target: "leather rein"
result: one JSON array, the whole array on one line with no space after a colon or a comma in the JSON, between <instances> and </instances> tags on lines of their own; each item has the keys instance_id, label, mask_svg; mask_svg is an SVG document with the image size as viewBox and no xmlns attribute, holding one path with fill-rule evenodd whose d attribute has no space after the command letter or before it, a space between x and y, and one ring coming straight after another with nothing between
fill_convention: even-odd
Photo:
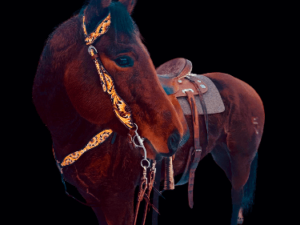
<instances>
[{"instance_id":1,"label":"leather rein","mask_svg":"<svg viewBox=\"0 0 300 225\"><path fill-rule=\"evenodd\" d=\"M138 126L132 120L132 116L130 108L122 98L117 94L113 79L104 67L99 57L97 49L92 44L100 37L108 31L111 23L111 16L109 12L107 17L98 25L94 32L88 34L85 25L85 16L83 16L82 27L84 32L86 45L89 46L87 50L95 64L103 91L109 95L110 97L114 112L118 118L129 130L128 134L130 147L138 148L142 148L144 152L144 156L140 163L143 170L142 177L140 183L137 203L135 211L134 224L136 224L140 203L144 199L146 202L143 218L143 225L145 224L146 216L148 209L148 205L152 206L155 211L159 212L150 202L150 196L155 178L156 168L155 170L156 161L153 159L149 175L149 183L147 176L147 170L150 166L150 162L147 158L147 152L143 143L144 139L138 134ZM90 140L84 148L68 155L60 163L56 158L54 150L54 145L52 148L53 154L56 161L56 164L61 174L61 179L65 188L65 192L68 196L85 205L92 207L99 206L99 205L84 203L68 193L63 175L63 168L76 162L85 152L98 146L110 137L113 132L111 129L104 129ZM103 212L101 212L103 215L103 223L107 225Z\"/></svg>"}]
</instances>

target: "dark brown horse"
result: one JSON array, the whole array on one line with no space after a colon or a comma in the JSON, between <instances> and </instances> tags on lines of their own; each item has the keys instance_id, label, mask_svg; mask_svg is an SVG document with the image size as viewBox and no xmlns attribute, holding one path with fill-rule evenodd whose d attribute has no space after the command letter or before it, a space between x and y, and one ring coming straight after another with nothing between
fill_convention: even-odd
<instances>
[{"instance_id":1,"label":"dark brown horse","mask_svg":"<svg viewBox=\"0 0 300 225\"><path fill-rule=\"evenodd\" d=\"M107 32L93 44L98 51L102 64L114 81L115 87L118 94L129 106L133 122L137 124L139 134L145 138L145 145L149 159L159 158L163 156L170 156L174 154L183 135L183 129L176 112L164 91L159 83L154 66L147 50L142 43L138 29L130 16L136 1L127 1L113 2L106 0L92 0L78 15L73 17L58 27L50 36L42 53L34 82L33 93L33 100L39 115L50 131L56 158L60 163L68 155L81 149L97 134L104 129L109 129L118 134L115 143L111 145L111 138L101 145L86 153L75 163L62 169L66 181L75 186L88 203L96 205L93 209L101 222L99 207L101 207L108 224L121 224L126 220L129 224L133 219L133 201L135 188L138 184L141 171L140 163L142 156L142 151L129 149L128 139L128 130L120 121L114 112L110 97L104 92L94 63L89 54L85 39L83 27L83 14L85 18L86 29L88 33L93 32L101 21L110 13L111 17L111 25Z\"/></svg>"},{"instance_id":2,"label":"dark brown horse","mask_svg":"<svg viewBox=\"0 0 300 225\"><path fill-rule=\"evenodd\" d=\"M209 77L219 90L223 101L225 105L225 112L211 115L208 116L209 132L209 142L207 142L205 124L203 116L199 116L200 131L200 139L202 144L203 152L201 158L202 159L209 153L211 153L215 162L223 169L232 185L231 197L233 206L232 213L231 225L235 225L243 222L243 214L248 212L253 202L255 188L257 161L257 152L262 136L264 124L264 111L262 101L254 89L244 82L230 75L222 73L208 73L203 75ZM175 176L184 172L190 146L193 146L193 137L191 137L185 145L176 152L174 163L173 161ZM193 125L191 116L186 117L191 134L193 131Z\"/></svg>"},{"instance_id":3,"label":"dark brown horse","mask_svg":"<svg viewBox=\"0 0 300 225\"><path fill-rule=\"evenodd\" d=\"M130 149L128 142L128 130L115 116L109 97L103 92L97 71L84 42L85 38L81 19L85 14L87 32L92 32L110 11L112 21L110 29L94 45L97 49L104 67L114 79L117 92L130 108L134 122L138 125L140 134L145 140L148 158L159 159L163 156L172 156L175 152L174 169L175 175L182 173L186 164L189 148L194 140L192 135L185 145L177 150L179 143L183 136L183 128L170 100L160 85L153 64L145 47L141 42L139 32L130 16L136 1L126 0L117 3L106 0L92 0L81 12L64 23L55 30L47 42L40 60L33 88L33 98L38 113L50 131L57 160L61 162L67 155L83 148L91 138L104 129L109 128L118 134L113 141L114 135L101 145L86 153L72 165L63 168L64 178L78 189L80 193L92 207L100 223L104 220L109 224L132 224L134 207L134 191L139 182L141 174L140 160L142 155L140 151ZM203 151L202 158L210 152L219 166L224 170L232 185L233 212L231 225L237 224L238 213L241 207L248 208L251 204L254 189L256 153L262 134L264 122L264 112L260 98L250 86L229 75L218 73L204 74L212 79L219 90L225 105L225 113L209 115L209 143L207 143L205 132L201 132L201 140ZM191 135L193 131L191 118L186 116ZM205 130L203 119L200 115L200 132ZM245 188L245 196L242 195Z\"/></svg>"}]
</instances>

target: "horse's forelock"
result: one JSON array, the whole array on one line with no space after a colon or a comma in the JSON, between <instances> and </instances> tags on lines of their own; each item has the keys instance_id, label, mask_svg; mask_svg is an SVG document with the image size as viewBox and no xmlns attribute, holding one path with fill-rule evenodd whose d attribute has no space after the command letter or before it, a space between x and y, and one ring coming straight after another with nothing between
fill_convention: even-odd
<instances>
[{"instance_id":1,"label":"horse's forelock","mask_svg":"<svg viewBox=\"0 0 300 225\"><path fill-rule=\"evenodd\" d=\"M92 32L99 24L110 12L111 16L111 28L109 29L113 29L116 36L121 35L125 35L131 37L138 35L140 38L139 31L139 30L136 24L131 17L125 5L120 2L116 1L112 1L110 5L104 11L103 10L101 15L97 15L96 10L91 10L90 6L91 7L94 8L98 7L97 6L90 3L94 3L90 0L86 0L85 4L81 9L79 14L80 16L87 15L85 11L89 6L88 14L89 13L93 13L88 15L88 17L92 19L88 21L87 20L86 25L88 33Z\"/></svg>"},{"instance_id":2,"label":"horse's forelock","mask_svg":"<svg viewBox=\"0 0 300 225\"><path fill-rule=\"evenodd\" d=\"M120 33L131 36L137 34L138 29L135 23L132 19L126 8L122 3L118 2L112 2L109 8L111 15L111 25L115 31L116 33Z\"/></svg>"}]
</instances>

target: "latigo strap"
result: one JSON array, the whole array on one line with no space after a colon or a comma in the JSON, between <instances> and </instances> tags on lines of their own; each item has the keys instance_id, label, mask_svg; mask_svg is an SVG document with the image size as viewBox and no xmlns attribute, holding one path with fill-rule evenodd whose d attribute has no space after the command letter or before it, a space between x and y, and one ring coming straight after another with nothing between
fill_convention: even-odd
<instances>
[{"instance_id":1,"label":"latigo strap","mask_svg":"<svg viewBox=\"0 0 300 225\"><path fill-rule=\"evenodd\" d=\"M202 149L200 145L199 127L198 114L194 96L191 92L187 91L186 93L188 97L188 101L191 107L193 121L194 135L194 147L192 156L194 152L194 157L192 161L189 173L188 188L188 199L190 208L193 208L193 194L194 182L195 172L201 157Z\"/></svg>"}]
</instances>

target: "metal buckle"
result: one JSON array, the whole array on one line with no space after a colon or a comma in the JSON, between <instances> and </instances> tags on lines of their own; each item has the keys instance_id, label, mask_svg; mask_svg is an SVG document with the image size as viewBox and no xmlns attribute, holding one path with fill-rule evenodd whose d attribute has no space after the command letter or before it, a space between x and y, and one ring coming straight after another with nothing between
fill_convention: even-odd
<instances>
[{"instance_id":1,"label":"metal buckle","mask_svg":"<svg viewBox=\"0 0 300 225\"><path fill-rule=\"evenodd\" d=\"M192 89L183 89L182 92L184 93L188 91L194 92L194 90Z\"/></svg>"},{"instance_id":2,"label":"metal buckle","mask_svg":"<svg viewBox=\"0 0 300 225\"><path fill-rule=\"evenodd\" d=\"M88 48L88 53L92 56L91 50L92 51L93 49L96 55L98 53L96 48L92 45L91 44Z\"/></svg>"}]
</instances>

